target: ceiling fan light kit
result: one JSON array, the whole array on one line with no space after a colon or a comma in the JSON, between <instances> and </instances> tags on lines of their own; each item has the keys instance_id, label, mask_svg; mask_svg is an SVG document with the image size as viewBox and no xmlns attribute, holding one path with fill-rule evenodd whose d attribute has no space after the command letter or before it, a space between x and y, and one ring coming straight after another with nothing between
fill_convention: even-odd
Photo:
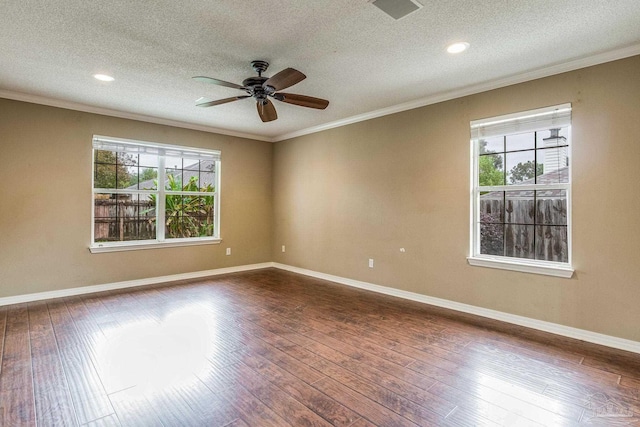
<instances>
[{"instance_id":1,"label":"ceiling fan light kit","mask_svg":"<svg viewBox=\"0 0 640 427\"><path fill-rule=\"evenodd\" d=\"M263 122L269 122L277 119L277 113L273 104L269 98L294 105L317 109L325 109L330 102L323 99L302 95L277 92L303 81L307 77L299 71L292 68L286 68L270 78L262 76L269 66L268 62L261 60L254 60L250 64L259 75L245 79L240 85L205 76L196 76L192 79L203 82L245 91L247 95L238 96L211 101L196 103L200 107L210 107L251 97L255 99L258 113Z\"/></svg>"}]
</instances>

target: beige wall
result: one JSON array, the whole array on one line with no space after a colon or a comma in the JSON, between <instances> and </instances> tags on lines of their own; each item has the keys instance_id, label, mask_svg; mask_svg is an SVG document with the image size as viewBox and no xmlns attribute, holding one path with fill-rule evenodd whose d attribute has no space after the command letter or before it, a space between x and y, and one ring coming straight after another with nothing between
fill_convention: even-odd
<instances>
[{"instance_id":1,"label":"beige wall","mask_svg":"<svg viewBox=\"0 0 640 427\"><path fill-rule=\"evenodd\" d=\"M479 94L278 143L267 143L0 99L0 297L270 261L282 263L625 338L640 341L640 252L636 246L640 239L640 56ZM567 102L573 103L573 255L576 274L570 280L469 266L466 262L469 243L469 124L471 120ZM222 150L222 245L92 254L88 251L91 223L91 136L97 134ZM367 258L375 258L375 269L367 268ZM225 247L233 247L233 256L224 256Z\"/></svg>"},{"instance_id":2,"label":"beige wall","mask_svg":"<svg viewBox=\"0 0 640 427\"><path fill-rule=\"evenodd\" d=\"M620 337L640 342L640 95L640 56L458 99L274 144L274 222L273 261L295 266ZM470 266L466 262L469 244L470 120L568 102L573 104L573 258L576 272L572 280ZM375 269L367 268L368 257L375 259ZM286 245L286 254L280 251L280 245Z\"/></svg>"},{"instance_id":3,"label":"beige wall","mask_svg":"<svg viewBox=\"0 0 640 427\"><path fill-rule=\"evenodd\" d=\"M122 281L271 261L272 196L272 144L220 135L0 99L0 297ZM222 244L95 254L89 252L91 217L92 134L222 150L221 217ZM232 247L232 256L225 256L225 247Z\"/></svg>"}]
</instances>

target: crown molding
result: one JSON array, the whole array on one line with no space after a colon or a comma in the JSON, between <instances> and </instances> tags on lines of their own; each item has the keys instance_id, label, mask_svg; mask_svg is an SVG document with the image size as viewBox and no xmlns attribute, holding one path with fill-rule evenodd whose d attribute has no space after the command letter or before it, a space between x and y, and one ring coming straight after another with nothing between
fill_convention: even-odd
<instances>
[{"instance_id":1,"label":"crown molding","mask_svg":"<svg viewBox=\"0 0 640 427\"><path fill-rule=\"evenodd\" d=\"M540 68L530 71L509 76L422 98L393 106L380 109L324 124L277 136L273 138L274 142L282 141L339 127L409 110L483 92L538 79L629 57L640 54L640 43L631 46L586 57L576 59L571 61Z\"/></svg>"},{"instance_id":2,"label":"crown molding","mask_svg":"<svg viewBox=\"0 0 640 427\"><path fill-rule=\"evenodd\" d=\"M640 43L626 47L592 55L514 75L489 81L395 105L316 126L272 137L246 133L180 121L115 110L52 98L4 90L0 90L0 98L4 98L97 114L200 131L273 143L348 125L454 99L529 81L626 58L640 54Z\"/></svg>"},{"instance_id":3,"label":"crown molding","mask_svg":"<svg viewBox=\"0 0 640 427\"><path fill-rule=\"evenodd\" d=\"M219 128L151 116L121 111L68 101L36 95L4 90L0 90L0 98L4 98L19 101L38 104L55 107L108 116L145 122L212 133L248 139L257 140L268 142L274 142L273 138Z\"/></svg>"}]
</instances>

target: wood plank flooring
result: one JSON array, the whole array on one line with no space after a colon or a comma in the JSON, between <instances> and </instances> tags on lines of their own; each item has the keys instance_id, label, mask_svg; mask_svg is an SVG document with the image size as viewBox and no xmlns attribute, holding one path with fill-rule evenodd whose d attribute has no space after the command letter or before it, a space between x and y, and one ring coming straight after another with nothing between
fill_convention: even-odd
<instances>
[{"instance_id":1,"label":"wood plank flooring","mask_svg":"<svg viewBox=\"0 0 640 427\"><path fill-rule=\"evenodd\" d=\"M0 307L0 426L353 426L605 426L640 425L640 356L512 325L371 293L274 269L267 269L191 281Z\"/></svg>"}]
</instances>

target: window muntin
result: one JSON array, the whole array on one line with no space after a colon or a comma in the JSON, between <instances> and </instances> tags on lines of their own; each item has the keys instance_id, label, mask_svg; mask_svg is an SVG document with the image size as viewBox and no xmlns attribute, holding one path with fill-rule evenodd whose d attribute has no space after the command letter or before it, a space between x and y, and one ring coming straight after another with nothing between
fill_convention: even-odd
<instances>
[{"instance_id":1,"label":"window muntin","mask_svg":"<svg viewBox=\"0 0 640 427\"><path fill-rule=\"evenodd\" d=\"M569 267L571 262L570 239L570 129L571 107L567 104L560 106L472 122L471 126L473 153L472 213L470 263L473 258L485 260L507 260L511 264L522 262L528 265L557 265L564 268Z\"/></svg>"},{"instance_id":2,"label":"window muntin","mask_svg":"<svg viewBox=\"0 0 640 427\"><path fill-rule=\"evenodd\" d=\"M93 137L93 159L92 248L141 247L151 245L164 245L206 243L219 240L219 197L220 155L218 151L197 149L98 136Z\"/></svg>"}]
</instances>

